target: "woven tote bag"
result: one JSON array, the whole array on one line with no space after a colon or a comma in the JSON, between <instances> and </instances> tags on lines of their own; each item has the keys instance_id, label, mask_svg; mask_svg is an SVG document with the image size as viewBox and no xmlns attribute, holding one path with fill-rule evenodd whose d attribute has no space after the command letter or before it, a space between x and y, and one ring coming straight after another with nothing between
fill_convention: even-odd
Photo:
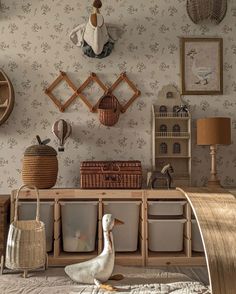
<instances>
[{"instance_id":1,"label":"woven tote bag","mask_svg":"<svg viewBox=\"0 0 236 294\"><path fill-rule=\"evenodd\" d=\"M40 221L39 208L40 203L38 190L36 187L32 186L23 185L17 192L15 203L15 208L14 221L10 225L7 242L6 259L5 266L10 269L15 270L23 270L25 278L27 275L27 270L31 270L36 269L41 267L45 267L46 263L46 242L45 227L44 223ZM35 189L37 199L36 216L36 220L18 220L18 201L21 190L26 187Z\"/></svg>"}]
</instances>

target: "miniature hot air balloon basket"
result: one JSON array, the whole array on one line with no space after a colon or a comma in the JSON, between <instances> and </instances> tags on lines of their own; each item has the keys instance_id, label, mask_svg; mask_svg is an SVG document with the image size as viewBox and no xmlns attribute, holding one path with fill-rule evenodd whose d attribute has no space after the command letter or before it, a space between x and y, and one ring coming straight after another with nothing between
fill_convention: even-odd
<instances>
[{"instance_id":1,"label":"miniature hot air balloon basket","mask_svg":"<svg viewBox=\"0 0 236 294\"><path fill-rule=\"evenodd\" d=\"M52 127L52 131L57 138L59 142L58 152L63 152L64 150L64 146L66 139L70 136L72 131L72 127L71 127L70 123L62 119L60 119L55 122Z\"/></svg>"},{"instance_id":2,"label":"miniature hot air balloon basket","mask_svg":"<svg viewBox=\"0 0 236 294\"><path fill-rule=\"evenodd\" d=\"M98 107L99 119L100 123L106 126L112 126L116 124L118 122L120 113L120 105L116 97L111 94L107 93L109 94L105 94L101 99Z\"/></svg>"},{"instance_id":3,"label":"miniature hot air balloon basket","mask_svg":"<svg viewBox=\"0 0 236 294\"><path fill-rule=\"evenodd\" d=\"M46 189L50 188L54 186L56 182L58 173L58 166L57 153L55 149L41 142L37 145L34 145L27 148L24 154L23 163L22 173L22 177L23 183L29 185L33 185L39 189Z\"/></svg>"}]
</instances>

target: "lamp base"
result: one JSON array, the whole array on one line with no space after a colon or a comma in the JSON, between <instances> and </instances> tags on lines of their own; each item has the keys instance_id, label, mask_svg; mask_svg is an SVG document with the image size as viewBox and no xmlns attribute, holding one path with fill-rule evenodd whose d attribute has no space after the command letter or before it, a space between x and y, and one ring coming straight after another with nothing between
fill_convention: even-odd
<instances>
[{"instance_id":1,"label":"lamp base","mask_svg":"<svg viewBox=\"0 0 236 294\"><path fill-rule=\"evenodd\" d=\"M217 188L222 187L219 180L208 180L207 187L214 188L214 187Z\"/></svg>"}]
</instances>

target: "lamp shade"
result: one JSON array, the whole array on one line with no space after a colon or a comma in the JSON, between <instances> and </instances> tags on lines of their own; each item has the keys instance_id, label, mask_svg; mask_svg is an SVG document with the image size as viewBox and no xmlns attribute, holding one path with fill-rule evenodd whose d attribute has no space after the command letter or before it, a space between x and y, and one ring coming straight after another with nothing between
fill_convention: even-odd
<instances>
[{"instance_id":1,"label":"lamp shade","mask_svg":"<svg viewBox=\"0 0 236 294\"><path fill-rule=\"evenodd\" d=\"M218 144L225 145L230 145L231 143L231 120L230 118L222 117L213 117L209 118L197 119L197 144L200 145L214 145Z\"/></svg>"}]
</instances>

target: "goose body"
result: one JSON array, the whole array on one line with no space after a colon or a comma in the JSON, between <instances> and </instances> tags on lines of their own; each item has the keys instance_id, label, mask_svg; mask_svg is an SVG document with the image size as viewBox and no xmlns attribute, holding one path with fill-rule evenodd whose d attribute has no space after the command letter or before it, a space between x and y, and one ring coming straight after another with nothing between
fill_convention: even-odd
<instances>
[{"instance_id":1,"label":"goose body","mask_svg":"<svg viewBox=\"0 0 236 294\"><path fill-rule=\"evenodd\" d=\"M111 214L104 215L102 220L104 239L104 248L101 254L95 258L87 261L71 265L65 267L65 271L68 276L74 281L78 283L94 284L98 286L107 281L111 276L114 268L115 256L114 246L112 233L112 229L115 223L115 219L113 218Z\"/></svg>"}]
</instances>

